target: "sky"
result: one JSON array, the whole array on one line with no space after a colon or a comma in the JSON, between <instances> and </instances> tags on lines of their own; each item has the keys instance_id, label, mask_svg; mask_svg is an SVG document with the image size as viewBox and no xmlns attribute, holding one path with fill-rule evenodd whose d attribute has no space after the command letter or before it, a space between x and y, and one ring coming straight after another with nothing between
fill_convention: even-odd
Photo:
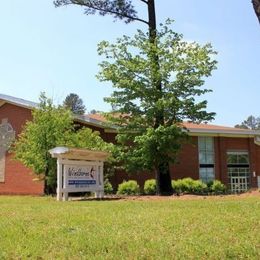
<instances>
[{"instance_id":1,"label":"sky","mask_svg":"<svg viewBox=\"0 0 260 260\"><path fill-rule=\"evenodd\" d=\"M61 103L69 93L76 93L83 99L88 111L93 109L105 111L110 111L110 105L104 102L103 98L110 95L113 89L109 83L104 84L97 80L96 75L99 70L98 64L103 60L97 53L97 44L104 39L112 42L123 35L133 35L137 29L147 30L145 26L138 22L125 25L122 21L116 21L110 16L103 17L96 15L86 16L81 8L72 6L55 8L51 0L10 0L6 1L0 0L0 93L38 102L39 93L43 91L57 103ZM205 81L205 87L214 91L204 97L208 100L208 111L218 113L212 123L222 125L232 126L244 120L250 115L260 116L259 104L260 100L260 73L259 69L260 57L260 26L254 13L250 0L156 0L157 22L162 23L168 18L175 20L173 27L175 31L184 35L184 39L188 41L196 41L202 44L210 42L217 52L218 69ZM138 0L133 0L140 17L147 19L147 14L143 4Z\"/></svg>"}]
</instances>

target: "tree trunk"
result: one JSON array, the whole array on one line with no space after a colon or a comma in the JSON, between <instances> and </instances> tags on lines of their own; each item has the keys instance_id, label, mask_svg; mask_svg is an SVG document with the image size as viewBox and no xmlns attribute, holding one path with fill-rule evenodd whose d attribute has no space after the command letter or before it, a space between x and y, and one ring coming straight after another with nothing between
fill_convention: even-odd
<instances>
[{"instance_id":1,"label":"tree trunk","mask_svg":"<svg viewBox=\"0 0 260 260\"><path fill-rule=\"evenodd\" d=\"M169 168L169 163L162 163L157 167L156 172L156 194L159 195L172 195L173 193L173 189L171 183L171 178Z\"/></svg>"},{"instance_id":2,"label":"tree trunk","mask_svg":"<svg viewBox=\"0 0 260 260\"><path fill-rule=\"evenodd\" d=\"M156 172L157 194L158 195L170 195L174 192L173 191L171 184L171 178L169 168L169 163L167 162L165 163L160 163L157 167ZM154 0L148 0L148 5L149 27L149 37L150 41L152 44L156 44L156 38L157 34L156 27L156 20L155 5ZM160 125L164 125L164 112L163 110L159 110L155 116L155 122L154 127L155 129L159 127ZM160 78L159 80L155 77L154 76L153 83L153 84L159 92L162 92L162 83ZM151 58L153 63L157 64L156 65L156 70L160 72L160 69L159 58L157 54L154 54ZM159 96L158 99L160 98Z\"/></svg>"}]
</instances>

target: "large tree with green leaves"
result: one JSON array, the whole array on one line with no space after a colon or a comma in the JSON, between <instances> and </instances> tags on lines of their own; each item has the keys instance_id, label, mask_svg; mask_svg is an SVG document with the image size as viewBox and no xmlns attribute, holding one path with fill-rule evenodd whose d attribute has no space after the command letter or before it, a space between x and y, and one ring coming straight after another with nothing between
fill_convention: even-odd
<instances>
[{"instance_id":1,"label":"large tree with green leaves","mask_svg":"<svg viewBox=\"0 0 260 260\"><path fill-rule=\"evenodd\" d=\"M132 3L132 0L55 0L54 3L56 7L62 6L73 5L79 6L84 8L85 14L95 14L97 11L101 16L108 15L112 15L114 18L122 20L127 23L137 21L148 25L149 35L149 40L152 44L156 44L156 21L155 0L138 0L139 3L144 4L147 8L148 15L148 19L143 19L139 17L136 9ZM164 170L157 173L161 176L158 179L160 190L164 192L170 193L172 192L171 179L169 172ZM157 113L154 124L154 130L162 125L164 121L163 112L162 110ZM150 53L150 57L154 60L155 67L153 71L159 71L159 58L151 49ZM162 84L160 79L155 75L151 77L153 77L153 86L155 86L159 92L162 91ZM163 169L168 168L165 165L159 168Z\"/></svg>"},{"instance_id":2,"label":"large tree with green leaves","mask_svg":"<svg viewBox=\"0 0 260 260\"><path fill-rule=\"evenodd\" d=\"M155 0L136 0L141 4L145 5L147 8L148 17L147 19L139 17L136 7L133 4L133 0L55 0L54 3L56 7L63 6L74 5L82 7L87 15L92 14L98 13L103 16L106 15L112 15L114 18L122 20L127 23L137 21L148 25L148 34L149 42L151 43L149 53L149 60L152 61L153 67L149 66L151 74L151 86L160 94L156 95L157 100L154 100L155 103L160 102L160 95L163 95L163 90L162 79L160 73L160 62L158 54L153 48L157 48L157 32L156 19ZM172 193L171 178L167 163L162 163L157 170L157 183L159 193ZM164 109L162 105L157 111L153 123L153 130L159 129L164 126L165 121L164 114Z\"/></svg>"},{"instance_id":3,"label":"large tree with green leaves","mask_svg":"<svg viewBox=\"0 0 260 260\"><path fill-rule=\"evenodd\" d=\"M75 126L71 111L59 106L60 107L55 107L50 99L41 93L39 107L32 111L33 120L27 122L22 132L19 136L14 145L14 150L16 159L20 160L23 164L32 169L34 173L38 175L40 180L44 180L45 184L45 194L55 193L56 183L56 160L51 157L49 150L57 146L64 146L86 148L96 150L104 150L108 151L111 147L111 145L104 142L99 135L98 132L94 132L88 128L82 128L77 131L74 130Z\"/></svg>"},{"instance_id":4,"label":"large tree with green leaves","mask_svg":"<svg viewBox=\"0 0 260 260\"><path fill-rule=\"evenodd\" d=\"M199 123L203 121L212 120L215 114L206 112L207 101L201 99L201 95L211 91L203 87L206 76L208 78L216 67L216 62L213 58L215 52L209 44L202 46L194 42L190 43L183 41L182 36L171 29L171 22L170 21L157 32L156 43L150 41L149 33L145 33L139 30L133 38L125 36L117 40L115 44L104 41L99 44L98 50L100 55L104 55L107 60L101 63L101 71L98 78L102 81L111 81L115 90L111 97L104 99L116 108L114 113L110 114L110 119L114 124L119 126L118 142L122 145L118 156L129 171L144 170L152 170L156 173L158 188L157 193L161 194L170 191L159 185L166 182L169 171L169 163L175 162L181 146L187 137L187 132L182 126L182 122L186 120ZM156 87L159 81L162 88ZM160 115L160 123L157 122ZM156 55L158 60L153 59Z\"/></svg>"}]
</instances>

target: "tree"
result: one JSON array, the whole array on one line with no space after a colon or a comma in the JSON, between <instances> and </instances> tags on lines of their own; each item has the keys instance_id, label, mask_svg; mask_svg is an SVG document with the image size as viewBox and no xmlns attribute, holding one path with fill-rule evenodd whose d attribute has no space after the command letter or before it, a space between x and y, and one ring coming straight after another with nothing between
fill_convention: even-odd
<instances>
[{"instance_id":1,"label":"tree","mask_svg":"<svg viewBox=\"0 0 260 260\"><path fill-rule=\"evenodd\" d=\"M250 116L240 124L235 125L236 128L248 129L255 130L259 130L260 128L260 117L257 117L257 118L251 115L252 116Z\"/></svg>"},{"instance_id":2,"label":"tree","mask_svg":"<svg viewBox=\"0 0 260 260\"><path fill-rule=\"evenodd\" d=\"M63 103L63 106L67 109L71 110L72 112L72 113L80 115L84 114L86 110L84 103L83 105L83 101L77 94L73 93L70 93L65 99Z\"/></svg>"},{"instance_id":3,"label":"tree","mask_svg":"<svg viewBox=\"0 0 260 260\"><path fill-rule=\"evenodd\" d=\"M81 147L84 148L102 150L109 150L112 146L105 143L99 136L97 132L92 132L92 130L87 128L83 128L75 132L74 127L73 117L70 111L62 107L55 107L50 99L49 99L42 93L40 96L40 103L38 108L32 111L32 121L28 121L15 143L14 147L15 157L19 160L26 166L32 169L39 179L45 181L44 190L46 194L56 193L56 160L51 157L49 150L57 146Z\"/></svg>"},{"instance_id":4,"label":"tree","mask_svg":"<svg viewBox=\"0 0 260 260\"><path fill-rule=\"evenodd\" d=\"M252 2L254 10L260 24L260 0L252 0Z\"/></svg>"},{"instance_id":5,"label":"tree","mask_svg":"<svg viewBox=\"0 0 260 260\"><path fill-rule=\"evenodd\" d=\"M101 71L98 77L102 81L111 81L115 90L111 96L105 99L117 109L108 115L113 124L119 128L118 141L121 146L117 155L123 162L127 170L131 171L144 170L152 170L156 172L157 183L161 184L161 180L169 171L169 162L175 162L183 141L187 139L187 132L180 124L185 120L199 123L203 121L213 120L215 113L206 112L207 101L195 98L211 91L202 87L206 76L207 78L216 67L216 61L211 58L215 53L209 43L202 47L196 43L187 43L182 40L182 35L174 32L169 27L171 22L169 20L166 25L162 25L161 30L156 32L156 43L151 42L149 33L145 33L139 30L133 38L125 36L117 40L115 44L104 41L98 45L99 54L105 56L107 60L101 63ZM157 193L162 194L166 192L158 184ZM159 90L157 82L162 85ZM158 60L153 59L156 55ZM160 122L157 121L160 115Z\"/></svg>"},{"instance_id":6,"label":"tree","mask_svg":"<svg viewBox=\"0 0 260 260\"><path fill-rule=\"evenodd\" d=\"M54 3L56 7L70 5L76 5L84 8L86 15L93 14L97 12L102 16L107 15L112 15L116 19L124 20L127 23L138 21L148 25L149 35L149 41L153 44L150 46L156 46L156 21L155 0L139 0L140 2L147 6L148 20L141 19L138 15L137 12L132 3L132 0L87 0L55 0ZM157 185L159 193L172 193L171 179L169 170L166 163L165 165L160 165L157 170ZM155 75L152 74L152 84L156 88L158 92L162 92L162 83L160 77L157 77L158 73L157 73L160 69L159 58L157 54L151 48L149 56L153 60ZM156 129L164 124L163 109L157 111L157 114L155 119L153 128ZM160 100L154 101L156 102Z\"/></svg>"}]
</instances>

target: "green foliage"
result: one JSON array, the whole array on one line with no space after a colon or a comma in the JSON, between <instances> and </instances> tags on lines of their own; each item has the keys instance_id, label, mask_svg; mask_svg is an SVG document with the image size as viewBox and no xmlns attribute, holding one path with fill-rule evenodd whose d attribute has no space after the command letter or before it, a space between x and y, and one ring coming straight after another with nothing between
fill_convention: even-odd
<instances>
[{"instance_id":1,"label":"green foliage","mask_svg":"<svg viewBox=\"0 0 260 260\"><path fill-rule=\"evenodd\" d=\"M202 194L206 192L207 192L207 185L201 181L199 180L194 180L191 178L185 178L183 179L179 179L175 181L172 181L172 185L175 192L178 193L185 193Z\"/></svg>"},{"instance_id":2,"label":"green foliage","mask_svg":"<svg viewBox=\"0 0 260 260\"><path fill-rule=\"evenodd\" d=\"M49 99L42 93L40 96L40 103L37 109L32 110L32 121L28 121L24 127L22 132L19 136L15 143L14 148L16 159L20 160L23 164L32 169L34 173L36 173L41 180L45 180L45 193L51 193L55 192L56 182L56 159L51 158L49 150L57 146L66 146L86 148L96 150L101 150L108 151L113 146L104 142L99 136L97 132L92 132L92 130L87 128L83 128L76 132L74 130L74 124L72 115L70 111L65 109L62 107L55 107L50 99Z\"/></svg>"},{"instance_id":3,"label":"green foliage","mask_svg":"<svg viewBox=\"0 0 260 260\"><path fill-rule=\"evenodd\" d=\"M219 181L220 180L215 180L206 184L199 180L194 180L191 178L183 178L185 179L180 179L173 181L172 180L172 185L175 192L178 193L183 193L202 194L210 193L213 194L224 194L226 191L226 186Z\"/></svg>"},{"instance_id":4,"label":"green foliage","mask_svg":"<svg viewBox=\"0 0 260 260\"><path fill-rule=\"evenodd\" d=\"M105 194L113 194L113 189L112 185L107 178L104 182L104 190Z\"/></svg>"},{"instance_id":5,"label":"green foliage","mask_svg":"<svg viewBox=\"0 0 260 260\"><path fill-rule=\"evenodd\" d=\"M172 185L174 192L178 194L182 193L183 188L181 179L177 179L179 180L172 180Z\"/></svg>"},{"instance_id":6,"label":"green foliage","mask_svg":"<svg viewBox=\"0 0 260 260\"><path fill-rule=\"evenodd\" d=\"M210 44L202 46L196 43L188 43L183 40L181 35L172 31L170 27L170 21L157 32L156 42L152 43L149 38L149 33L143 33L140 29L134 37L125 36L117 40L115 44L111 44L105 41L99 44L98 49L99 54L104 56L107 60L101 63L101 71L98 77L101 81L110 81L115 89L112 95L104 99L113 106L115 112L108 116L112 124L119 127L118 144L120 148L117 158L122 161L126 169L133 172L139 170L156 170L159 165L175 161L182 144L187 138L187 133L180 124L185 120L196 122L211 120L215 114L206 112L207 101L197 97L211 91L202 87L206 77L210 77L212 70L216 69L216 61L212 59L214 52Z\"/></svg>"},{"instance_id":7,"label":"green foliage","mask_svg":"<svg viewBox=\"0 0 260 260\"><path fill-rule=\"evenodd\" d=\"M207 193L207 185L201 181L199 180L195 180L192 185L192 187L191 192L195 194L202 194Z\"/></svg>"},{"instance_id":8,"label":"green foliage","mask_svg":"<svg viewBox=\"0 0 260 260\"><path fill-rule=\"evenodd\" d=\"M155 129L151 127L144 130L142 135L136 136L133 141L133 147L130 148L136 147L138 149L128 149L128 147L124 148L124 152L120 154L122 160L125 164L126 171L135 171L136 169L149 170L153 170L155 166L156 166L163 162L170 162L175 163L177 155L182 145L187 139L187 135L182 130L182 129L174 125L166 127L167 126L160 126ZM118 141L121 143L126 140L123 140L126 136L122 134L118 137Z\"/></svg>"},{"instance_id":9,"label":"green foliage","mask_svg":"<svg viewBox=\"0 0 260 260\"><path fill-rule=\"evenodd\" d=\"M147 195L155 195L156 193L156 180L154 179L149 179L151 180L146 180L144 186L144 193Z\"/></svg>"},{"instance_id":10,"label":"green foliage","mask_svg":"<svg viewBox=\"0 0 260 260\"><path fill-rule=\"evenodd\" d=\"M124 181L123 183L119 184L117 194L120 195L136 195L140 194L140 188L136 181L132 180L128 180L130 181Z\"/></svg>"},{"instance_id":11,"label":"green foliage","mask_svg":"<svg viewBox=\"0 0 260 260\"><path fill-rule=\"evenodd\" d=\"M71 113L63 108L54 108L51 100L49 99L42 93L40 96L40 103L38 108L32 111L32 121L28 121L18 139L15 143L15 151L16 159L20 160L24 164L38 174L40 179L45 179L46 185L48 187L54 191L56 177L56 160L52 158L48 151L58 145L64 144L63 138L65 133L72 131L73 122Z\"/></svg>"},{"instance_id":12,"label":"green foliage","mask_svg":"<svg viewBox=\"0 0 260 260\"><path fill-rule=\"evenodd\" d=\"M221 194L225 193L227 189L225 185L223 184L218 180L214 180L211 186L210 187L210 191L214 193L215 194Z\"/></svg>"},{"instance_id":13,"label":"green foliage","mask_svg":"<svg viewBox=\"0 0 260 260\"><path fill-rule=\"evenodd\" d=\"M64 134L64 142L66 146L71 147L84 148L92 150L111 151L113 148L113 144L104 142L102 138L101 139L100 134L98 131L94 131L89 128L85 127L82 128L76 131L72 131L66 132Z\"/></svg>"}]
</instances>

